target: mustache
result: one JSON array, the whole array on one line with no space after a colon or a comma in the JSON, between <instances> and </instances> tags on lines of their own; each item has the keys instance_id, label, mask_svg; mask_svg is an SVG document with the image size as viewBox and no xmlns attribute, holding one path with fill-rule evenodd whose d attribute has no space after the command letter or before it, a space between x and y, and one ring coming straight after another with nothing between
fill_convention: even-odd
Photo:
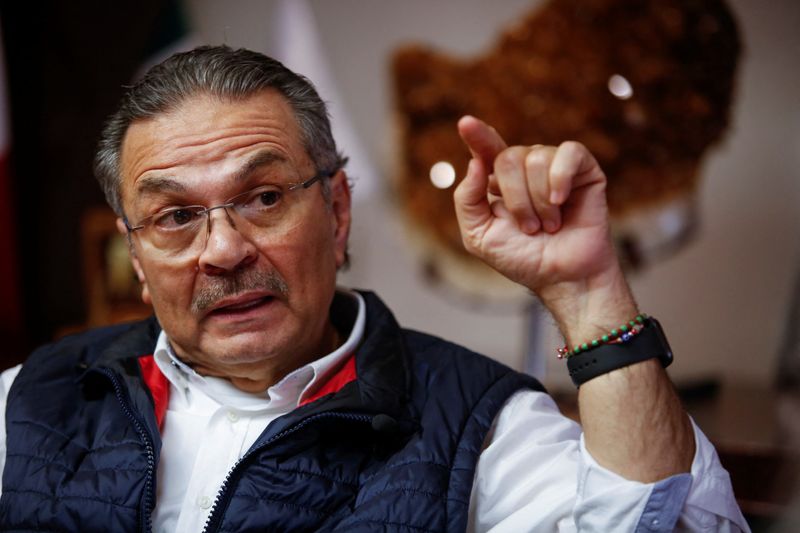
<instances>
[{"instance_id":1,"label":"mustache","mask_svg":"<svg viewBox=\"0 0 800 533\"><path fill-rule=\"evenodd\" d=\"M266 271L248 270L238 272L228 276L211 278L208 284L201 288L192 297L191 310L195 313L201 313L213 307L221 300L248 291L266 290L284 297L288 296L289 289L285 280L274 270Z\"/></svg>"}]
</instances>

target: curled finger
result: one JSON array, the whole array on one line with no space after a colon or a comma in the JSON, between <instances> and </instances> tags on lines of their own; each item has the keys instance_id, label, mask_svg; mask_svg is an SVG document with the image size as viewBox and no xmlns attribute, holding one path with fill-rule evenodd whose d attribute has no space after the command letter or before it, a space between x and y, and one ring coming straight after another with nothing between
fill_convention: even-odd
<instances>
[{"instance_id":1,"label":"curled finger","mask_svg":"<svg viewBox=\"0 0 800 533\"><path fill-rule=\"evenodd\" d=\"M551 163L556 151L555 147L549 146L536 145L530 148L525 158L525 169L529 194L535 210L545 230L550 233L557 231L561 224L561 216L560 207L551 203L550 198L550 189L549 174Z\"/></svg>"},{"instance_id":2,"label":"curled finger","mask_svg":"<svg viewBox=\"0 0 800 533\"><path fill-rule=\"evenodd\" d=\"M541 222L530 196L525 166L525 159L528 149L520 146L515 146L502 151L494 161L495 174L504 205L522 231L529 234L535 234L541 227Z\"/></svg>"}]
</instances>

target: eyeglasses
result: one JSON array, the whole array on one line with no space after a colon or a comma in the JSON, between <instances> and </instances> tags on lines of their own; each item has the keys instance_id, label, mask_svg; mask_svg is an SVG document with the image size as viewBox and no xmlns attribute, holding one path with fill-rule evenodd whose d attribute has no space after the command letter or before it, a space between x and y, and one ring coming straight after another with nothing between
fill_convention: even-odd
<instances>
[{"instance_id":1,"label":"eyeglasses","mask_svg":"<svg viewBox=\"0 0 800 533\"><path fill-rule=\"evenodd\" d=\"M296 202L290 192L307 189L318 181L332 176L334 172L324 171L301 183L279 184L265 184L235 196L222 204L210 207L199 205L193 205L168 208L146 217L131 226L125 216L123 220L130 236L139 231L140 240L157 250L171 256L181 255L202 250L198 243L204 244L211 231L210 212L223 208L229 216L233 227L243 234L255 228L268 228L278 235L287 231L297 223L296 210ZM206 225L206 239L199 239L203 225Z\"/></svg>"}]
</instances>

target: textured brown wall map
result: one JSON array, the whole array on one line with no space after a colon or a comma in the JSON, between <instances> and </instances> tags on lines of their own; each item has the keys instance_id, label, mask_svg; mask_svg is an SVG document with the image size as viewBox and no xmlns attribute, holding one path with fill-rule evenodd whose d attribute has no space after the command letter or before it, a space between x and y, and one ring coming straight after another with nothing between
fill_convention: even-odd
<instances>
[{"instance_id":1,"label":"textured brown wall map","mask_svg":"<svg viewBox=\"0 0 800 533\"><path fill-rule=\"evenodd\" d=\"M461 61L418 45L397 51L392 65L402 143L398 195L406 214L443 248L464 259L452 202L452 190L437 190L428 179L431 166L442 159L451 162L460 176L465 171L469 155L458 137L455 125L460 116L470 113L494 125L510 144L557 144L570 138L582 142L594 153L609 178L608 199L614 218L662 203L677 195L691 194L697 186L699 165L706 150L721 138L728 124L740 43L734 17L722 0L689 0L666 2L655 0L553 0L542 4L502 34L493 49L469 61ZM624 100L609 92L609 79L615 75L626 78L634 92Z\"/></svg>"}]
</instances>

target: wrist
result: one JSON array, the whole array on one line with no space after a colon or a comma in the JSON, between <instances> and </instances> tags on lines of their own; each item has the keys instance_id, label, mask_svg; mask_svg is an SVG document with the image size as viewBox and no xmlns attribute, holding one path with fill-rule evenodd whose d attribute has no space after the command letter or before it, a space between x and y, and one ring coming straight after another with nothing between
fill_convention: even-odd
<instances>
[{"instance_id":1,"label":"wrist","mask_svg":"<svg viewBox=\"0 0 800 533\"><path fill-rule=\"evenodd\" d=\"M619 265L614 267L598 275L576 282L568 282L541 289L538 296L554 318L568 346L572 346L603 335L640 313Z\"/></svg>"}]
</instances>

